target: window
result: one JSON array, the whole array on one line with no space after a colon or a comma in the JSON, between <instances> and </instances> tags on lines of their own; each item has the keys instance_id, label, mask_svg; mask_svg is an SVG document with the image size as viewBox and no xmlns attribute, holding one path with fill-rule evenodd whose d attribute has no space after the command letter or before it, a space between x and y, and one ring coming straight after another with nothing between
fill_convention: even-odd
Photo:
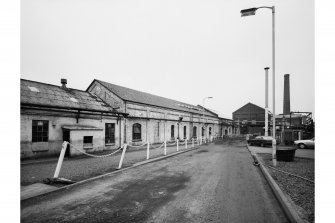
<instances>
[{"instance_id":1,"label":"window","mask_svg":"<svg viewBox=\"0 0 335 223\"><path fill-rule=\"evenodd\" d=\"M141 124L137 123L133 125L133 132L132 130L133 134L133 140L141 140Z\"/></svg>"},{"instance_id":2,"label":"window","mask_svg":"<svg viewBox=\"0 0 335 223\"><path fill-rule=\"evenodd\" d=\"M211 127L209 127L209 136L211 136L211 131L212 131Z\"/></svg>"},{"instance_id":3,"label":"window","mask_svg":"<svg viewBox=\"0 0 335 223\"><path fill-rule=\"evenodd\" d=\"M86 144L92 144L93 142L93 136L84 136L83 139L83 143Z\"/></svg>"},{"instance_id":4,"label":"window","mask_svg":"<svg viewBox=\"0 0 335 223\"><path fill-rule=\"evenodd\" d=\"M188 138L186 137L187 133L186 130L186 126L184 126L183 131L184 129L183 133L184 139Z\"/></svg>"},{"instance_id":5,"label":"window","mask_svg":"<svg viewBox=\"0 0 335 223\"><path fill-rule=\"evenodd\" d=\"M48 142L48 133L49 121L41 120L33 120L32 123L32 142Z\"/></svg>"},{"instance_id":6,"label":"window","mask_svg":"<svg viewBox=\"0 0 335 223\"><path fill-rule=\"evenodd\" d=\"M205 132L205 130L203 126L202 128L202 136L204 136Z\"/></svg>"},{"instance_id":7,"label":"window","mask_svg":"<svg viewBox=\"0 0 335 223\"><path fill-rule=\"evenodd\" d=\"M84 149L88 149L93 148L93 136L84 136L83 139L83 145Z\"/></svg>"},{"instance_id":8,"label":"window","mask_svg":"<svg viewBox=\"0 0 335 223\"><path fill-rule=\"evenodd\" d=\"M195 125L193 128L193 137L196 138L197 136L197 127Z\"/></svg>"},{"instance_id":9,"label":"window","mask_svg":"<svg viewBox=\"0 0 335 223\"><path fill-rule=\"evenodd\" d=\"M158 121L157 123L157 137L159 137L159 135L160 131L159 133L160 125Z\"/></svg>"},{"instance_id":10,"label":"window","mask_svg":"<svg viewBox=\"0 0 335 223\"><path fill-rule=\"evenodd\" d=\"M171 138L174 138L174 125L171 125Z\"/></svg>"},{"instance_id":11,"label":"window","mask_svg":"<svg viewBox=\"0 0 335 223\"><path fill-rule=\"evenodd\" d=\"M105 144L114 143L115 143L115 123L105 123Z\"/></svg>"}]
</instances>

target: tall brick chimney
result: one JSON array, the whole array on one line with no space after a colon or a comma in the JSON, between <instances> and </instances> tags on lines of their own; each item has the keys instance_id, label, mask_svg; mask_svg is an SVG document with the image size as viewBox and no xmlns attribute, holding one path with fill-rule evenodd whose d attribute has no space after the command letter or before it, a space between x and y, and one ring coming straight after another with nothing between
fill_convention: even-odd
<instances>
[{"instance_id":1,"label":"tall brick chimney","mask_svg":"<svg viewBox=\"0 0 335 223\"><path fill-rule=\"evenodd\" d=\"M286 115L286 114L290 114L290 87L289 74L285 74L284 77L284 91L283 108L283 114Z\"/></svg>"}]
</instances>

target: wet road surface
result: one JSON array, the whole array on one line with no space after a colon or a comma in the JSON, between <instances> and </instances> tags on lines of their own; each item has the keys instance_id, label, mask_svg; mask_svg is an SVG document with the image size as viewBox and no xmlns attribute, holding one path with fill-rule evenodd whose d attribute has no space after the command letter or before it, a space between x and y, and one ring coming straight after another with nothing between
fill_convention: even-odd
<instances>
[{"instance_id":1,"label":"wet road surface","mask_svg":"<svg viewBox=\"0 0 335 223\"><path fill-rule=\"evenodd\" d=\"M21 202L21 222L258 222L288 222L283 212L258 168L252 165L252 158L241 142L228 141L222 144L214 144L164 160L137 167L115 175L84 184L56 193L39 198Z\"/></svg>"}]
</instances>

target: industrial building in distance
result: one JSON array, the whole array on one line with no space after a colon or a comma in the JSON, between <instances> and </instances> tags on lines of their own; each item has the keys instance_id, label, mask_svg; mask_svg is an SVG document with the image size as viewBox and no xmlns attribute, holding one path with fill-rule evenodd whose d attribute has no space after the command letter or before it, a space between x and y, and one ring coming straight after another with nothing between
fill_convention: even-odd
<instances>
[{"instance_id":1,"label":"industrial building in distance","mask_svg":"<svg viewBox=\"0 0 335 223\"><path fill-rule=\"evenodd\" d=\"M276 135L278 140L283 144L290 145L296 140L301 139L310 139L314 137L314 123L311 112L307 112L291 111L290 106L290 80L289 74L284 74L284 85L283 108L283 114L275 115L276 123ZM232 114L234 122L238 124L241 134L265 135L265 109L250 102L233 112ZM268 118L268 124L269 128L268 131L269 135L273 135L272 132L273 115L269 111Z\"/></svg>"}]
</instances>

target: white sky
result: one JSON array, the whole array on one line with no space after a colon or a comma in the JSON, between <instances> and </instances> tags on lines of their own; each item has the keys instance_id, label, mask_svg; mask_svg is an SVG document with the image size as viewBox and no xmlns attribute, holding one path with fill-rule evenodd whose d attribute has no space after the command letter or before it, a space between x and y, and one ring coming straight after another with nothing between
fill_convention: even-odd
<instances>
[{"instance_id":1,"label":"white sky","mask_svg":"<svg viewBox=\"0 0 335 223\"><path fill-rule=\"evenodd\" d=\"M255 1L249 0L131 0L21 0L21 78L59 85L61 78L67 78L69 87L85 90L94 78L123 86L192 104L202 104L203 97L210 96L215 98L206 101L206 106L231 117L233 112L248 102L264 107L264 66L272 68L271 11L267 9L258 10L255 16L240 17L240 9L263 6L276 6L276 114L283 112L283 75L289 72L291 89L291 111L315 111L314 104L314 1L306 0ZM272 69L269 71L269 106L272 111Z\"/></svg>"}]
</instances>

